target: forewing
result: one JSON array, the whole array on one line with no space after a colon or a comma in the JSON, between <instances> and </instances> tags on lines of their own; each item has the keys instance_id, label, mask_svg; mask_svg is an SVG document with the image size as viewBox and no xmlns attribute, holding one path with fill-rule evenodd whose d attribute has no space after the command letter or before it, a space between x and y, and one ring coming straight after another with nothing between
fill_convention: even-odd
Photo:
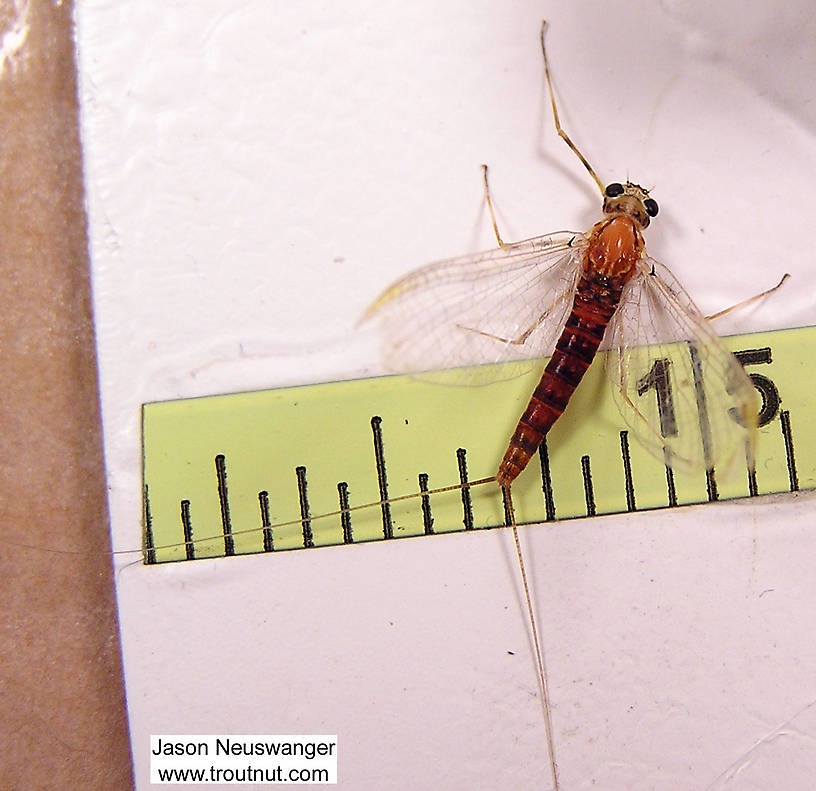
<instances>
[{"instance_id":1,"label":"forewing","mask_svg":"<svg viewBox=\"0 0 816 791\"><path fill-rule=\"evenodd\" d=\"M759 404L758 394L738 361L712 329L686 292L666 268L648 257L640 262L639 270L626 285L619 307L610 323L606 336L610 350L607 360L607 372L611 380L617 404L626 423L644 446L669 466L683 470L723 468L741 460L752 462Z\"/></svg>"},{"instance_id":2,"label":"forewing","mask_svg":"<svg viewBox=\"0 0 816 791\"><path fill-rule=\"evenodd\" d=\"M586 242L584 235L564 232L506 245L491 251L441 261L411 272L386 290L369 308L362 320L377 322L380 336L382 360L392 371L417 372L544 357L550 355L572 304ZM488 370L468 374L468 381L489 381L495 376Z\"/></svg>"}]
</instances>

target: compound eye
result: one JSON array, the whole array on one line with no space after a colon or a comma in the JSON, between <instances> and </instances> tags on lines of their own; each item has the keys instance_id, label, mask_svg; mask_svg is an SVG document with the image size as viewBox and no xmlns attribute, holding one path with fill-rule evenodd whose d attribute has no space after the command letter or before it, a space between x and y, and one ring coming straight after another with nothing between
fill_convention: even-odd
<instances>
[{"instance_id":1,"label":"compound eye","mask_svg":"<svg viewBox=\"0 0 816 791\"><path fill-rule=\"evenodd\" d=\"M617 197L624 193L624 188L622 184L616 182L608 185L605 189L605 196L611 198Z\"/></svg>"},{"instance_id":2,"label":"compound eye","mask_svg":"<svg viewBox=\"0 0 816 791\"><path fill-rule=\"evenodd\" d=\"M657 216L659 209L657 202L653 199L649 198L644 201L644 204L643 204L647 214L651 217Z\"/></svg>"}]
</instances>

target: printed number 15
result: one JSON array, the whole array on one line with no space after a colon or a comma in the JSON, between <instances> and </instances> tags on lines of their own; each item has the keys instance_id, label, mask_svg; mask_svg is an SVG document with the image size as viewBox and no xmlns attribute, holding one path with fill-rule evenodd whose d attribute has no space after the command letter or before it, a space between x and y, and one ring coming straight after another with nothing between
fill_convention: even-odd
<instances>
[{"instance_id":1,"label":"printed number 15","mask_svg":"<svg viewBox=\"0 0 816 791\"><path fill-rule=\"evenodd\" d=\"M643 395L651 389L655 390L657 398L661 429L661 434L664 438L678 435L678 431L670 375L671 360L667 358L656 359L647 374L638 381L638 394ZM775 418L778 412L781 399L775 383L766 376L755 373L747 374L762 398L762 405L758 415L758 426L765 426ZM773 362L770 346L762 348L738 351L734 353L738 361L744 366L754 365ZM735 420L739 420L738 416L732 415Z\"/></svg>"}]
</instances>

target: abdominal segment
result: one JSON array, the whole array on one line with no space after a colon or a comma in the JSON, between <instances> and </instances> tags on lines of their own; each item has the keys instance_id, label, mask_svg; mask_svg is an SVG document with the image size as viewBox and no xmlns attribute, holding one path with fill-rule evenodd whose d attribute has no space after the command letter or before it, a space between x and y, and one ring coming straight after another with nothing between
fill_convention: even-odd
<instances>
[{"instance_id":1,"label":"abdominal segment","mask_svg":"<svg viewBox=\"0 0 816 791\"><path fill-rule=\"evenodd\" d=\"M572 309L552 356L515 430L497 474L497 481L501 487L509 486L526 466L549 430L565 409L570 398L595 356L604 334L607 325L619 302L625 280L621 278L607 278L595 272L585 273L579 282Z\"/></svg>"}]
</instances>

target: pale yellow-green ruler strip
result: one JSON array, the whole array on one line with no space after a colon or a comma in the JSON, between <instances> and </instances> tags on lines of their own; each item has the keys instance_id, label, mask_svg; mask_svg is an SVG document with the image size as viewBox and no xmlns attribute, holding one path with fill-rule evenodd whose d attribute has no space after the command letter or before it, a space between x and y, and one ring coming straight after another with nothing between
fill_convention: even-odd
<instances>
[{"instance_id":1,"label":"pale yellow-green ruler strip","mask_svg":"<svg viewBox=\"0 0 816 791\"><path fill-rule=\"evenodd\" d=\"M389 498L419 492L418 475L427 473L429 489L460 483L457 451L464 448L469 481L492 476L540 374L541 365L528 374L484 386L447 385L442 373L432 383L403 375L146 404L143 408L143 440L146 543L148 563L188 559L184 524L192 532L192 555L197 558L292 549L385 539L384 517L380 506L351 512L345 535L342 517L314 518L303 529L298 467L312 517L340 509L338 483L346 483L350 507L380 501L371 418L378 417L381 435ZM557 519L588 515L584 458L588 455L595 514L631 511L621 447L621 424L600 354L547 439L552 498ZM756 483L758 494L816 487L816 400L809 361L816 346L816 327L729 337L725 340L733 351L770 348L772 362L747 366L746 372L760 374L772 382L781 400L779 413L758 434ZM420 497L390 505L391 533L394 538L427 534L428 505L434 533L464 530L465 514L460 490L428 497L424 516ZM631 438L629 444L632 488L636 510L669 506L666 469ZM513 494L518 522L544 521L548 516L541 463L536 457L514 485ZM504 520L500 494L494 483L469 490L474 528L502 525ZM674 474L677 505L705 502L709 497L705 473L694 475ZM717 482L720 499L749 496L747 474ZM461 375L451 371L451 381L461 382ZM233 538L224 540L225 522ZM785 422L791 427L786 441Z\"/></svg>"}]
</instances>

